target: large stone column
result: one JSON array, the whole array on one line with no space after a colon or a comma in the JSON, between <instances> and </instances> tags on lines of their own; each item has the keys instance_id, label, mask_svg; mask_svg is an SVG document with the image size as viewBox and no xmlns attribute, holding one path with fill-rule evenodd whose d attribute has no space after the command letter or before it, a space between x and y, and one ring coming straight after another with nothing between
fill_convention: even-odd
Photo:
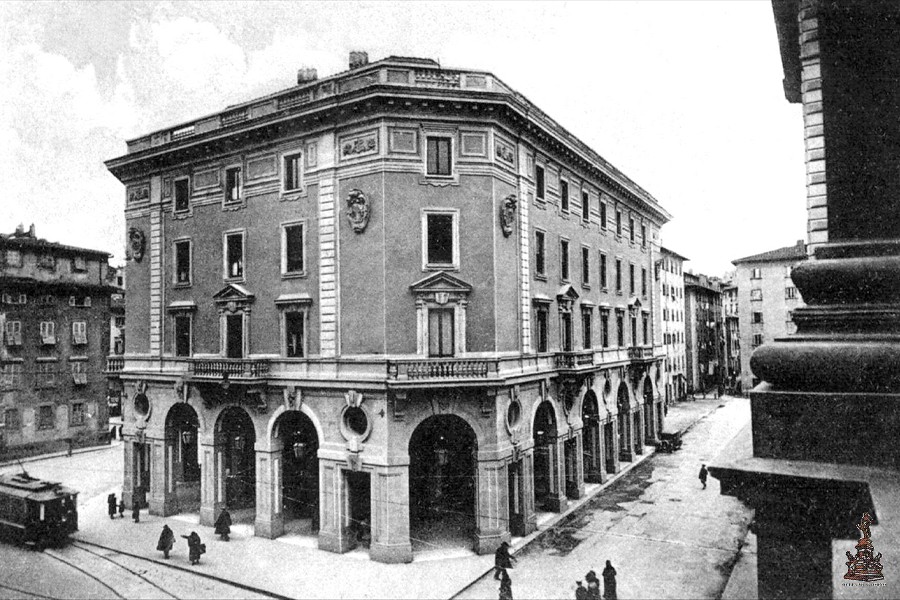
<instances>
[{"instance_id":1,"label":"large stone column","mask_svg":"<svg viewBox=\"0 0 900 600\"><path fill-rule=\"evenodd\" d=\"M177 460L176 454L177 448L175 436L170 436L163 439L148 440L151 445L151 487L149 499L149 509L151 514L163 516L169 516L178 512L178 505L175 482L176 469L175 468Z\"/></svg>"},{"instance_id":2,"label":"large stone column","mask_svg":"<svg viewBox=\"0 0 900 600\"><path fill-rule=\"evenodd\" d=\"M344 553L354 548L356 543L354 539L350 518L349 493L344 471L347 466L345 462L329 459L320 459L320 485L319 489L320 525L318 540L318 548L337 553Z\"/></svg>"},{"instance_id":3,"label":"large stone column","mask_svg":"<svg viewBox=\"0 0 900 600\"><path fill-rule=\"evenodd\" d=\"M493 553L499 546L501 542L510 540L509 521L509 483L507 466L505 460L479 460L477 466L477 477L475 505L477 529L475 537L475 551L480 554L486 554Z\"/></svg>"},{"instance_id":4,"label":"large stone column","mask_svg":"<svg viewBox=\"0 0 900 600\"><path fill-rule=\"evenodd\" d=\"M136 461L135 440L133 436L125 436L123 441L124 465L124 470L122 494L122 501L126 507L132 508L133 498L137 475L135 461Z\"/></svg>"},{"instance_id":5,"label":"large stone column","mask_svg":"<svg viewBox=\"0 0 900 600\"><path fill-rule=\"evenodd\" d=\"M372 474L372 485L371 508L372 512L370 558L376 561L387 563L404 563L411 562L413 557L410 539L409 520L409 465L378 466Z\"/></svg>"},{"instance_id":6,"label":"large stone column","mask_svg":"<svg viewBox=\"0 0 900 600\"><path fill-rule=\"evenodd\" d=\"M282 503L282 455L280 442L275 450L270 448L268 444L257 442L256 447L256 512L254 524L254 535L271 539L278 537L284 533L284 519Z\"/></svg>"},{"instance_id":7,"label":"large stone column","mask_svg":"<svg viewBox=\"0 0 900 600\"><path fill-rule=\"evenodd\" d=\"M201 476L201 493L200 524L207 526L213 526L224 501L225 493L224 487L225 481L223 467L222 447L217 444L215 435L205 435L200 438Z\"/></svg>"},{"instance_id":8,"label":"large stone column","mask_svg":"<svg viewBox=\"0 0 900 600\"><path fill-rule=\"evenodd\" d=\"M566 497L565 490L564 449L565 438L562 436L558 436L546 447L549 454L549 483L550 487L548 497L545 503L546 509L555 512L562 512L568 507L568 501Z\"/></svg>"}]
</instances>

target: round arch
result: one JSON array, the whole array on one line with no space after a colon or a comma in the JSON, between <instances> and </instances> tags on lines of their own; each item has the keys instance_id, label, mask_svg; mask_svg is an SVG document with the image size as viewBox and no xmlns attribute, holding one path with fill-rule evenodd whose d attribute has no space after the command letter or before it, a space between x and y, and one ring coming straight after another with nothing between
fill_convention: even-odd
<instances>
[{"instance_id":1,"label":"round arch","mask_svg":"<svg viewBox=\"0 0 900 600\"><path fill-rule=\"evenodd\" d=\"M228 406L221 411L216 420L215 433L216 447L221 451L223 472L225 477L225 496L223 500L230 510L255 506L256 468L255 446L257 437L254 421L242 406Z\"/></svg>"},{"instance_id":2,"label":"round arch","mask_svg":"<svg viewBox=\"0 0 900 600\"><path fill-rule=\"evenodd\" d=\"M324 430L318 417L312 409L308 405L303 403L298 411L309 418L316 432L317 441L320 447L325 442ZM281 415L294 409L288 409L282 404L275 409L266 424L265 439L270 441L277 436L276 428L276 423Z\"/></svg>"},{"instance_id":3,"label":"round arch","mask_svg":"<svg viewBox=\"0 0 900 600\"><path fill-rule=\"evenodd\" d=\"M200 418L196 410L189 403L180 402L172 405L166 413L164 423L164 428L167 447L170 454L170 461L167 466L171 471L170 476L173 483L174 496L179 511L186 512L199 510L200 498L200 485L201 471L199 461L199 444Z\"/></svg>"},{"instance_id":4,"label":"round arch","mask_svg":"<svg viewBox=\"0 0 900 600\"><path fill-rule=\"evenodd\" d=\"M271 430L272 438L268 441L270 449L281 448L281 460L277 463L280 471L276 484L279 488L276 492L286 529L317 531L319 527L319 465L318 452L321 442L314 422L303 410L282 410L273 420ZM290 522L300 522L295 528Z\"/></svg>"},{"instance_id":5,"label":"round arch","mask_svg":"<svg viewBox=\"0 0 900 600\"><path fill-rule=\"evenodd\" d=\"M602 483L602 452L601 429L598 398L593 390L588 390L583 397L581 410L583 446L584 474L585 480L592 483Z\"/></svg>"}]
</instances>

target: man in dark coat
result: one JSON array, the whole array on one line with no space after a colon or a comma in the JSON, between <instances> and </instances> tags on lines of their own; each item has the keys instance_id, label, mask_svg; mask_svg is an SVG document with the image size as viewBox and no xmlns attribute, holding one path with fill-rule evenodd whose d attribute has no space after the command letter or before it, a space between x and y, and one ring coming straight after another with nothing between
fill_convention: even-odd
<instances>
[{"instance_id":1,"label":"man in dark coat","mask_svg":"<svg viewBox=\"0 0 900 600\"><path fill-rule=\"evenodd\" d=\"M606 565L602 573L603 581L604 579L604 587L603 598L609 600L617 600L616 581L616 571L611 564L611 561L607 560Z\"/></svg>"},{"instance_id":2,"label":"man in dark coat","mask_svg":"<svg viewBox=\"0 0 900 600\"><path fill-rule=\"evenodd\" d=\"M174 543L174 534L167 524L164 524L158 541L157 548L158 551L163 551L165 560L169 558L169 554L173 547Z\"/></svg>"},{"instance_id":3,"label":"man in dark coat","mask_svg":"<svg viewBox=\"0 0 900 600\"><path fill-rule=\"evenodd\" d=\"M708 471L705 465L706 464L702 464L699 474L699 478L703 486L703 489L706 489L707 483Z\"/></svg>"},{"instance_id":4,"label":"man in dark coat","mask_svg":"<svg viewBox=\"0 0 900 600\"><path fill-rule=\"evenodd\" d=\"M205 552L205 545L202 544L199 536L196 532L192 531L189 536L180 536L188 541L189 553L189 558L191 565L199 564L200 555Z\"/></svg>"},{"instance_id":5,"label":"man in dark coat","mask_svg":"<svg viewBox=\"0 0 900 600\"><path fill-rule=\"evenodd\" d=\"M219 534L222 541L229 541L230 528L232 521L227 508L223 508L214 525L215 529L214 531L218 536Z\"/></svg>"},{"instance_id":6,"label":"man in dark coat","mask_svg":"<svg viewBox=\"0 0 900 600\"><path fill-rule=\"evenodd\" d=\"M120 518L124 518L125 506L124 500L120 500L119 502L118 509L119 516Z\"/></svg>"},{"instance_id":7,"label":"man in dark coat","mask_svg":"<svg viewBox=\"0 0 900 600\"><path fill-rule=\"evenodd\" d=\"M506 571L507 570L503 570L501 580L499 591L499 600L513 600L511 585L511 579Z\"/></svg>"},{"instance_id":8,"label":"man in dark coat","mask_svg":"<svg viewBox=\"0 0 900 600\"><path fill-rule=\"evenodd\" d=\"M137 501L133 499L132 504L133 504L132 509L132 518L135 524L140 522L140 506Z\"/></svg>"},{"instance_id":9,"label":"man in dark coat","mask_svg":"<svg viewBox=\"0 0 900 600\"><path fill-rule=\"evenodd\" d=\"M495 552L495 580L502 579L502 574L506 572L506 569L512 568L512 563L516 560L509 552L509 543L504 540Z\"/></svg>"},{"instance_id":10,"label":"man in dark coat","mask_svg":"<svg viewBox=\"0 0 900 600\"><path fill-rule=\"evenodd\" d=\"M591 596L588 590L583 586L582 581L576 581L577 586L575 590L575 600L590 600Z\"/></svg>"},{"instance_id":11,"label":"man in dark coat","mask_svg":"<svg viewBox=\"0 0 900 600\"><path fill-rule=\"evenodd\" d=\"M114 519L115 517L117 505L116 495L113 493L109 494L107 499L108 505L108 512L110 519Z\"/></svg>"},{"instance_id":12,"label":"man in dark coat","mask_svg":"<svg viewBox=\"0 0 900 600\"><path fill-rule=\"evenodd\" d=\"M591 570L585 575L585 580L587 584L588 597L595 600L599 600L601 596L600 591L600 582L596 575L595 571Z\"/></svg>"}]
</instances>

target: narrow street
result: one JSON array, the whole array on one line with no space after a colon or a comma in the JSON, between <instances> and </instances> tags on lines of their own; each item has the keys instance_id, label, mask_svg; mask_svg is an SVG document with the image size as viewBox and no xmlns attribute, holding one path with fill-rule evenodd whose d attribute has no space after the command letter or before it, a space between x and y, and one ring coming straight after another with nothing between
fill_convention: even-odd
<instances>
[{"instance_id":1,"label":"narrow street","mask_svg":"<svg viewBox=\"0 0 900 600\"><path fill-rule=\"evenodd\" d=\"M516 555L518 562L510 573L514 598L574 598L575 581L583 580L586 571L595 570L598 578L608 559L617 569L618 598L716 598L721 596L753 513L733 498L719 495L719 481L710 477L705 491L697 477L701 464L710 462L718 453L750 420L749 400L742 398L726 398L721 407L699 422L685 435L682 449L672 454L656 454ZM464 591L458 598L497 598L498 584L489 573Z\"/></svg>"}]
</instances>

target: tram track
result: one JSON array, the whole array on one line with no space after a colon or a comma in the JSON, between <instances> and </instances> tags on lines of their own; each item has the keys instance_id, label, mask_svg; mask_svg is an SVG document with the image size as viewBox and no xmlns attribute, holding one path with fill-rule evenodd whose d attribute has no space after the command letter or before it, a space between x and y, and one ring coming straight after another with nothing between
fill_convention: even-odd
<instances>
[{"instance_id":1,"label":"tram track","mask_svg":"<svg viewBox=\"0 0 900 600\"><path fill-rule=\"evenodd\" d=\"M4 584L0 584L0 590L7 590L19 594L24 595L22 597L35 598L53 600L58 600L56 597L38 593L39 592L30 591L13 586L11 586Z\"/></svg>"}]
</instances>

